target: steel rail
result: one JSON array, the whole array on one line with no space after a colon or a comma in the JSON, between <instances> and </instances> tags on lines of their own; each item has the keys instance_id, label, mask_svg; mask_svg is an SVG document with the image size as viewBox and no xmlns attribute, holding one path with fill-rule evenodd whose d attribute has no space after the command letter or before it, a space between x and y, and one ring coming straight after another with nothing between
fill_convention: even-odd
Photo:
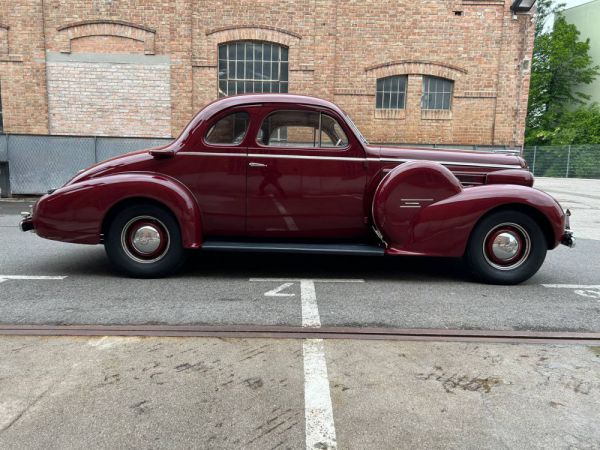
<instances>
[{"instance_id":1,"label":"steel rail","mask_svg":"<svg viewBox=\"0 0 600 450\"><path fill-rule=\"evenodd\" d=\"M548 331L494 330L426 329L413 329L374 327L330 327L312 328L288 326L233 325L46 325L0 324L0 335L41 336L145 336L168 337L211 337L256 338L305 339L311 338L334 339L389 340L426 341L457 341L527 343L547 343L600 345L600 333L586 332Z\"/></svg>"}]
</instances>

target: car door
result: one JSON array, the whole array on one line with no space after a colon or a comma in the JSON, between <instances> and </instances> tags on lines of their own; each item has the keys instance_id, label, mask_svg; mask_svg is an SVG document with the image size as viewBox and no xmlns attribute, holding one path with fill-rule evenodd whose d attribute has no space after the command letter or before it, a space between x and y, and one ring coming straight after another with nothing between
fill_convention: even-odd
<instances>
[{"instance_id":1,"label":"car door","mask_svg":"<svg viewBox=\"0 0 600 450\"><path fill-rule=\"evenodd\" d=\"M248 139L247 198L247 234L252 237L349 239L363 237L367 234L364 198L367 164L362 146L357 142L345 123L334 112L305 107L281 107L264 108L260 122L254 129L255 139Z\"/></svg>"},{"instance_id":2,"label":"car door","mask_svg":"<svg viewBox=\"0 0 600 450\"><path fill-rule=\"evenodd\" d=\"M251 118L251 108L230 108L209 119L208 123L199 127L193 138L194 144L187 144L190 148L177 153L177 177L187 185L195 195L202 214L202 228L205 237L234 236L243 236L245 232L246 208L246 192L247 150L245 144Z\"/></svg>"}]
</instances>

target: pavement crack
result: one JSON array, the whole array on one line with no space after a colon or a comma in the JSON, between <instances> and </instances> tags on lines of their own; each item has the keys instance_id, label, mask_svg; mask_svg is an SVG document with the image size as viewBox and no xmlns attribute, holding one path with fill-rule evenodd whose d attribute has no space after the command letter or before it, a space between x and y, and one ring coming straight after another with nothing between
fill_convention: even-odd
<instances>
[{"instance_id":1,"label":"pavement crack","mask_svg":"<svg viewBox=\"0 0 600 450\"><path fill-rule=\"evenodd\" d=\"M16 423L31 409L41 401L54 386L57 383L54 383L49 386L42 392L30 403L20 412L7 424L1 429L0 428L0 433L3 433L7 431Z\"/></svg>"}]
</instances>

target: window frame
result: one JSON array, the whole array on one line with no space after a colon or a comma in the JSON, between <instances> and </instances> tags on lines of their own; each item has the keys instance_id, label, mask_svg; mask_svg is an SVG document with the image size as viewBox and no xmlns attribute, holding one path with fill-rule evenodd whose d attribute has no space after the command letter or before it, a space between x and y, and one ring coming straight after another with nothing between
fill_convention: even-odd
<instances>
[{"instance_id":1,"label":"window frame","mask_svg":"<svg viewBox=\"0 0 600 450\"><path fill-rule=\"evenodd\" d=\"M375 111L406 111L407 92L408 88L409 78L408 74L397 74L378 78L376 79L375 102ZM385 80L389 80L388 79L392 80L397 79L404 79L404 90L402 91L398 90L396 91L391 88L387 91L385 90L385 86L383 86L382 90L379 90L379 84L380 80L385 85ZM398 95L402 94L403 101L402 103L402 107L384 107L383 105L386 94L390 96L390 106L392 93ZM382 106L378 108L378 96L380 92L382 95Z\"/></svg>"},{"instance_id":2,"label":"window frame","mask_svg":"<svg viewBox=\"0 0 600 450\"><path fill-rule=\"evenodd\" d=\"M422 111L452 111L453 104L454 88L455 81L451 79L447 78L430 75L422 75L422 85L421 108ZM425 98L431 95L430 91L425 91L426 81L428 90L432 80L441 80L450 84L450 88L449 92L444 91L438 92L437 91L433 92L433 95L444 95L448 94L449 96L448 108L425 108ZM434 96L434 105L436 102ZM444 100L442 96L442 105Z\"/></svg>"},{"instance_id":3,"label":"window frame","mask_svg":"<svg viewBox=\"0 0 600 450\"><path fill-rule=\"evenodd\" d=\"M234 95L238 95L256 93L289 93L289 47L276 42L250 39L240 39L219 43L217 47L217 98L226 98ZM269 73L272 78L273 63L277 65L278 78L259 79L255 78L250 79L245 77L249 62L252 66L253 73L257 62L259 62L261 67L261 73L265 73L265 65L269 66ZM256 54L254 45L262 44L260 61L254 58ZM243 44L243 59L237 59L237 44ZM252 59L247 59L247 44L252 44ZM271 57L269 60L265 59L265 45L270 46L270 52ZM237 70L240 63L244 74L243 78L237 78ZM235 93L229 92L229 83L233 83L235 87ZM240 83L244 84L244 88L242 92L238 92L237 85ZM233 64L235 77L230 79L230 69ZM254 90L254 82L261 84L261 90ZM223 79L221 76L221 65L223 61L225 64ZM251 83L253 87L251 91L246 90L246 83ZM221 58L221 48L225 48L225 59ZM221 89L221 82L224 82L227 90L226 92ZM276 49L279 56L276 61L273 55ZM264 90L264 84L270 84L269 91ZM277 92L271 89L273 84L277 84ZM230 51L233 47L234 53L233 58L230 57ZM285 75L282 77L283 69L285 65ZM282 84L286 86L282 92ZM285 59L283 59L284 51L285 49Z\"/></svg>"},{"instance_id":4,"label":"window frame","mask_svg":"<svg viewBox=\"0 0 600 450\"><path fill-rule=\"evenodd\" d=\"M294 109L284 108L282 109L275 109L268 112L262 116L254 134L254 142L256 146L265 149L274 149L295 151L299 150L312 151L319 150L339 152L347 151L352 147L350 135L348 131L336 116L328 111L323 111L319 109L308 109L298 108ZM319 136L319 146L307 147L308 146L299 147L294 147L266 145L258 140L258 136L265 120L272 115L281 112L307 112L319 114L319 128L317 132ZM323 114L327 115L336 122L345 135L346 139L346 145L342 147L321 147L322 117Z\"/></svg>"}]
</instances>

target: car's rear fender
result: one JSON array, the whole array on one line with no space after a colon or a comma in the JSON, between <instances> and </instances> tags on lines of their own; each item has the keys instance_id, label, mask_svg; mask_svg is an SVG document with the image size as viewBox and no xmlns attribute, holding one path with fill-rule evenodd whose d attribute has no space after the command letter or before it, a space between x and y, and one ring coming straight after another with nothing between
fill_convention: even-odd
<instances>
[{"instance_id":1,"label":"car's rear fender","mask_svg":"<svg viewBox=\"0 0 600 450\"><path fill-rule=\"evenodd\" d=\"M42 237L69 242L92 244L100 243L103 227L115 211L133 202L147 201L162 205L174 215L180 225L184 248L200 248L202 240L201 213L193 195L179 180L164 175L142 172L128 172L90 179L58 189L50 195L42 197L34 209L33 219L36 232Z\"/></svg>"},{"instance_id":2,"label":"car's rear fender","mask_svg":"<svg viewBox=\"0 0 600 450\"><path fill-rule=\"evenodd\" d=\"M375 193L373 209L374 222L388 245L387 254L409 254L456 257L463 255L473 228L483 216L499 208L511 208L527 212L534 217L546 234L549 248L553 248L560 242L564 229L564 213L556 201L546 193L526 186L503 184L477 186L463 189L456 177L447 168L435 163L412 162L398 166L385 177Z\"/></svg>"}]
</instances>

